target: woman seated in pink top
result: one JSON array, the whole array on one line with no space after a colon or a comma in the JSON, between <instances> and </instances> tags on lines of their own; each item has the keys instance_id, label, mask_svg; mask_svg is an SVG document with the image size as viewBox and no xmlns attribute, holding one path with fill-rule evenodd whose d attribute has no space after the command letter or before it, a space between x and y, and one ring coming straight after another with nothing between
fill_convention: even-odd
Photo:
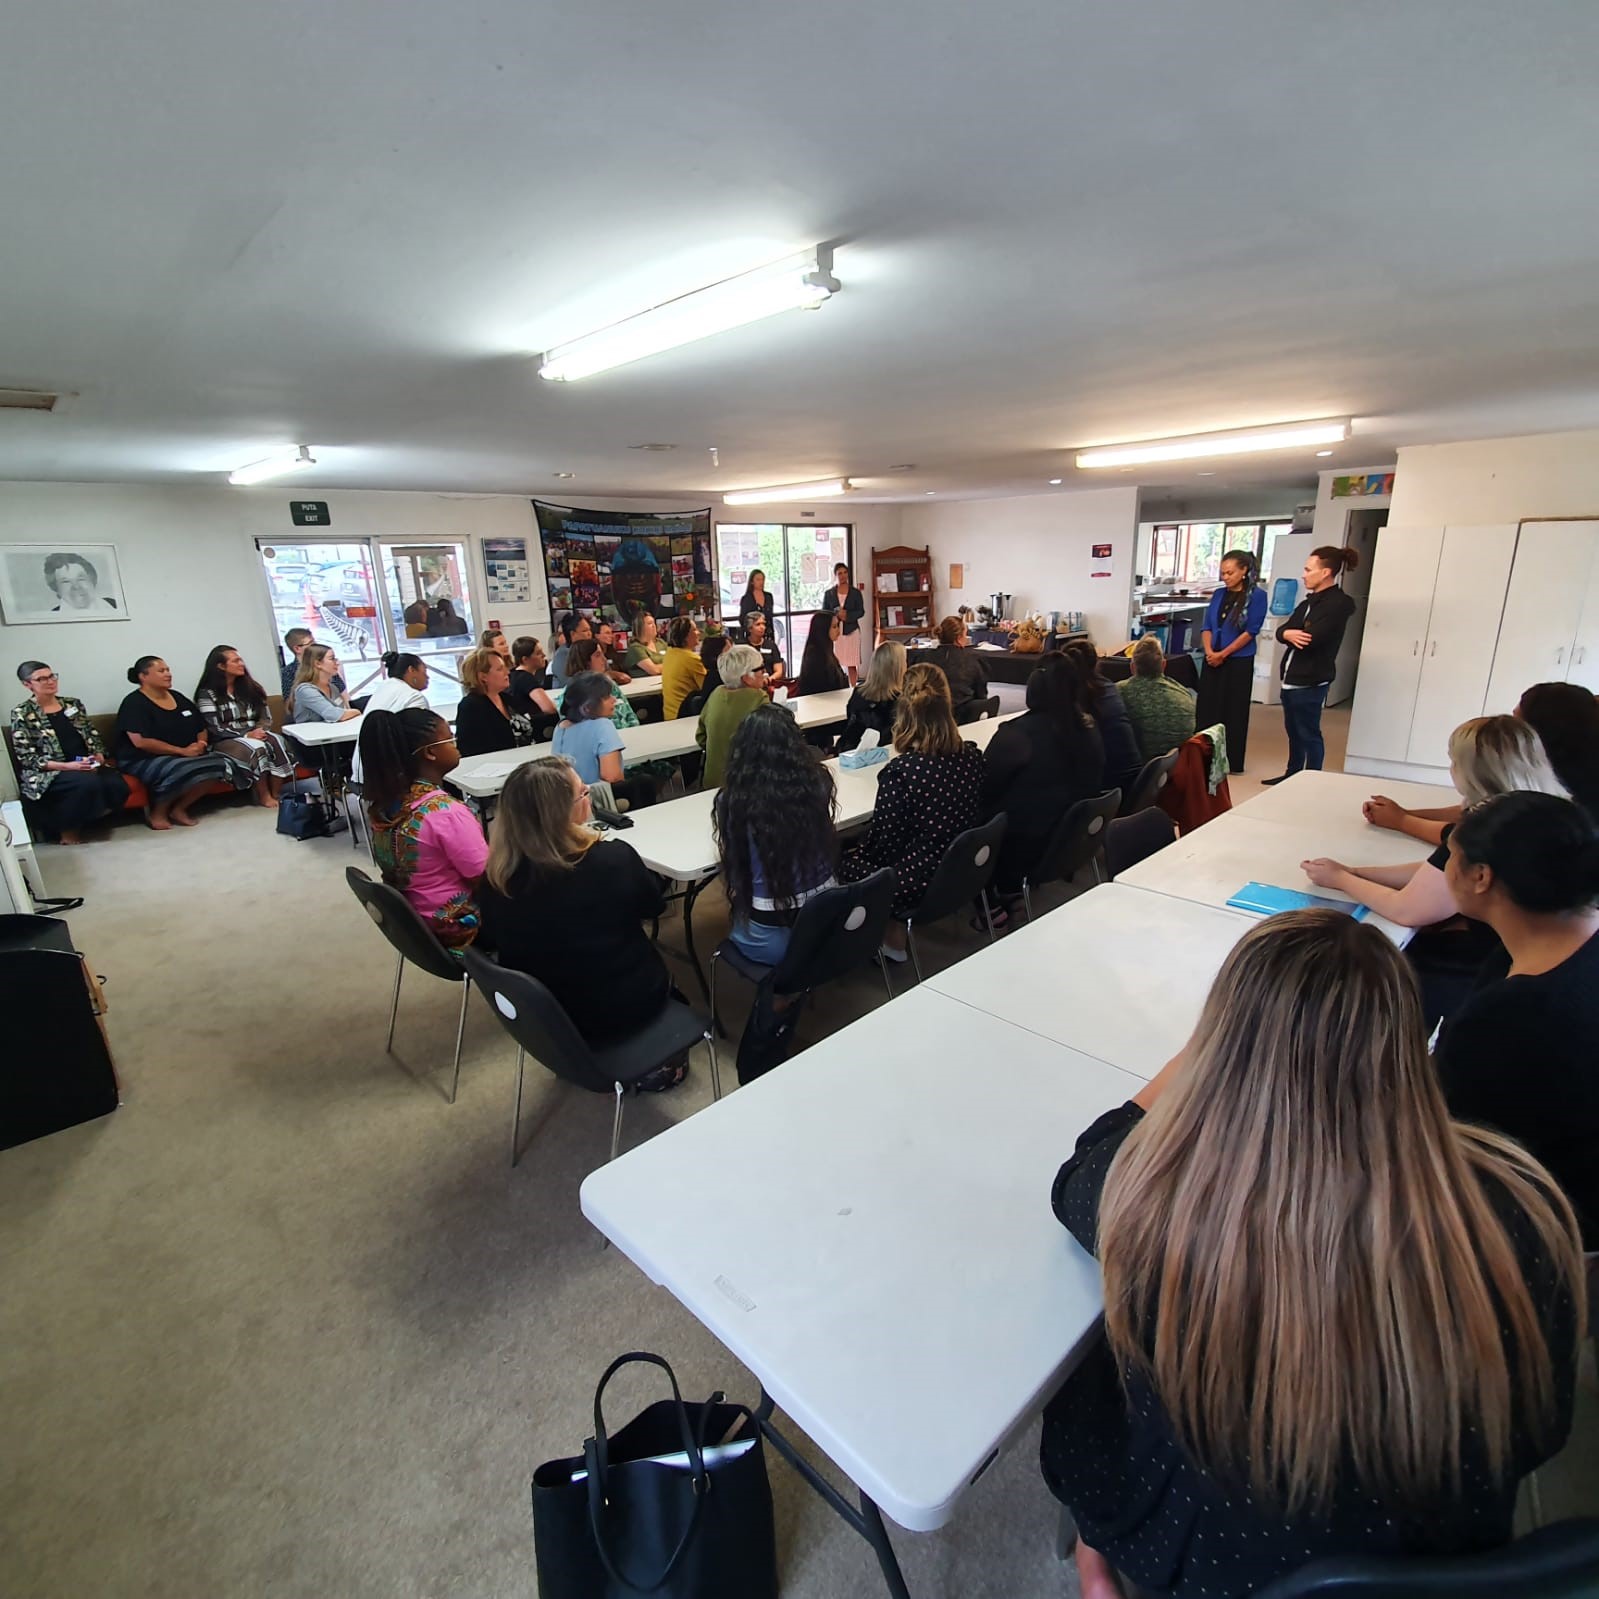
<instances>
[{"instance_id":1,"label":"woman seated in pink top","mask_svg":"<svg viewBox=\"0 0 1599 1599\"><path fill-rule=\"evenodd\" d=\"M475 895L487 860L487 843L477 818L465 802L452 798L440 787L441 779L461 761L450 726L431 709L413 708L398 712L372 711L363 720L359 744L375 859L385 883L400 889L440 942L451 949L472 944L481 925Z\"/></svg>"}]
</instances>

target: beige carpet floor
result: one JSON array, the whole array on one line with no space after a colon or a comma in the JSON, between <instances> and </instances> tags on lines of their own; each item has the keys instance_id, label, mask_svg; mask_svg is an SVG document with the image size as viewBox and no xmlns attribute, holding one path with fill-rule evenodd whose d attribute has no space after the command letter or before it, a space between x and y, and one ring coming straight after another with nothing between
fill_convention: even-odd
<instances>
[{"instance_id":1,"label":"beige carpet floor","mask_svg":"<svg viewBox=\"0 0 1599 1599\"><path fill-rule=\"evenodd\" d=\"M265 813L223 808L192 830L159 835L125 824L88 849L40 851L51 892L86 895L70 926L107 984L125 1104L112 1117L0 1154L0 1591L10 1599L203 1599L218 1595L305 1599L495 1599L534 1592L527 1488L533 1466L581 1445L595 1380L613 1354L638 1346L667 1355L692 1394L718 1387L753 1402L755 1383L692 1318L582 1222L577 1186L606 1153L610 1106L531 1071L521 1165L508 1166L513 1049L477 999L470 1014L460 1100L446 1105L442 1087L456 1016L455 992L412 974L402 1000L398 1062L382 1052L393 962L342 880L356 856L345 838L300 844L276 837ZM1075 1594L1074 1577L1052 1557L1053 1508L1036 1472L1036 1425L1015 1441L940 1534L895 1537L917 1599ZM797 1599L880 1593L872 1555L774 1456L783 1593ZM699 1064L683 1091L629 1102L623 1141L636 1143L709 1100ZM805 1021L806 1043L881 1001L875 976L832 991ZM934 929L923 948L935 967L969 952L974 934ZM715 890L701 904L705 948L726 925ZM615 1413L626 1416L651 1395L642 1382L618 1386ZM739 1203L708 1171L703 1204ZM959 1392L926 1395L931 1411L960 1405ZM1079 1129L1061 1128L1063 1155Z\"/></svg>"}]
</instances>

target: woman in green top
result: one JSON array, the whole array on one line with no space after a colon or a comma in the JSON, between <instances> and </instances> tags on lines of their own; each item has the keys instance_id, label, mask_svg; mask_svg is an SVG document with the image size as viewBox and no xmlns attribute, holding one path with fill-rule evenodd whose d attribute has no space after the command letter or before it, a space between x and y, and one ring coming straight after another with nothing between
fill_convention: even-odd
<instances>
[{"instance_id":1,"label":"woman in green top","mask_svg":"<svg viewBox=\"0 0 1599 1599\"><path fill-rule=\"evenodd\" d=\"M660 676L666 648L658 641L658 626L652 614L645 609L638 614L635 631L624 658L625 669L630 673L637 672L653 676Z\"/></svg>"},{"instance_id":2,"label":"woman in green top","mask_svg":"<svg viewBox=\"0 0 1599 1599\"><path fill-rule=\"evenodd\" d=\"M733 735L746 716L768 702L766 690L766 668L759 651L749 645L732 645L724 651L716 663L722 685L706 698L698 723L695 742L705 751L702 785L707 790L721 784Z\"/></svg>"}]
</instances>

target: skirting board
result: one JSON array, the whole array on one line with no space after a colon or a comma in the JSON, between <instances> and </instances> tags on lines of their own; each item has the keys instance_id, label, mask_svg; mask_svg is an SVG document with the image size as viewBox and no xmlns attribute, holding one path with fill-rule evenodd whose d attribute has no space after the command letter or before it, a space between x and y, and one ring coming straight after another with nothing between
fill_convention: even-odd
<instances>
[{"instance_id":1,"label":"skirting board","mask_svg":"<svg viewBox=\"0 0 1599 1599\"><path fill-rule=\"evenodd\" d=\"M1344 772L1375 777L1410 781L1447 787L1452 786L1449 769L1432 766L1367 758L1346 753L1343 765Z\"/></svg>"}]
</instances>

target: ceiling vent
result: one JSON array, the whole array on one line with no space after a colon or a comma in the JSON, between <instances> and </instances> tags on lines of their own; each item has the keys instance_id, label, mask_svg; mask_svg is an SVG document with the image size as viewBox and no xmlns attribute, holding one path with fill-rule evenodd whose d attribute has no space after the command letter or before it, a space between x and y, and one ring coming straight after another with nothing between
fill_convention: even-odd
<instances>
[{"instance_id":1,"label":"ceiling vent","mask_svg":"<svg viewBox=\"0 0 1599 1599\"><path fill-rule=\"evenodd\" d=\"M61 402L62 396L52 392L0 388L0 410L44 412L53 412Z\"/></svg>"}]
</instances>

